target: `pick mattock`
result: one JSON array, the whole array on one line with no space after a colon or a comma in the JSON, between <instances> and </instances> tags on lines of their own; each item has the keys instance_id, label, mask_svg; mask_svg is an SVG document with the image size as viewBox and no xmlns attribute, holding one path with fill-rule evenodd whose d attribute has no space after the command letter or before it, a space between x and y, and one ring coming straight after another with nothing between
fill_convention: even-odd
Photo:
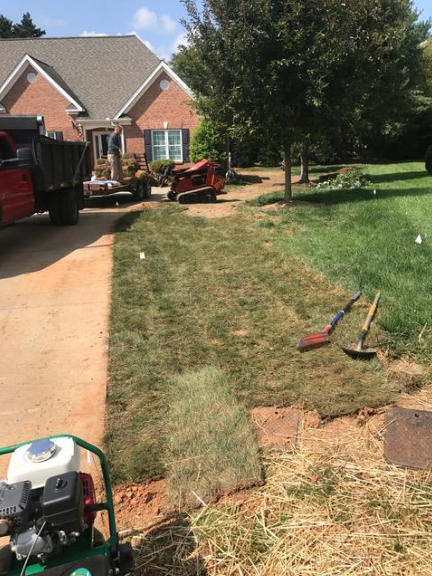
<instances>
[{"instance_id":1,"label":"pick mattock","mask_svg":"<svg viewBox=\"0 0 432 576\"><path fill-rule=\"evenodd\" d=\"M356 346L342 346L343 351L351 357L357 359L369 359L373 357L377 354L377 349L367 349L363 348L365 340L368 334L372 322L376 314L380 297L380 292L377 293L373 302L369 308L368 314L357 342Z\"/></svg>"},{"instance_id":2,"label":"pick mattock","mask_svg":"<svg viewBox=\"0 0 432 576\"><path fill-rule=\"evenodd\" d=\"M324 327L324 329L320 332L314 333L304 337L298 342L297 348L300 352L304 352L318 348L330 342L329 334L357 300L361 297L361 292L356 292L351 298L344 308L338 311L330 323Z\"/></svg>"}]
</instances>

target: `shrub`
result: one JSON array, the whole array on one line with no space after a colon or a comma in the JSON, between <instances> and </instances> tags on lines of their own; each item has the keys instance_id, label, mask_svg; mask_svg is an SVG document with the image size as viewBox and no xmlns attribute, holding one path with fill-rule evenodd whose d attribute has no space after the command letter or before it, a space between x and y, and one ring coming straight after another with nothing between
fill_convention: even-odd
<instances>
[{"instance_id":1,"label":"shrub","mask_svg":"<svg viewBox=\"0 0 432 576\"><path fill-rule=\"evenodd\" d=\"M190 148L190 157L192 162L197 162L205 158L208 158L214 161L221 162L226 161L226 154L224 146L223 136L214 123L204 118L195 132Z\"/></svg>"},{"instance_id":2,"label":"shrub","mask_svg":"<svg viewBox=\"0 0 432 576\"><path fill-rule=\"evenodd\" d=\"M334 178L321 182L317 185L317 189L357 189L369 185L370 183L359 167L352 167L339 174Z\"/></svg>"},{"instance_id":3,"label":"shrub","mask_svg":"<svg viewBox=\"0 0 432 576\"><path fill-rule=\"evenodd\" d=\"M175 164L176 163L172 160L168 159L163 159L165 160L159 160L151 162L150 167L151 171L160 174L164 171L167 166L174 168Z\"/></svg>"}]
</instances>

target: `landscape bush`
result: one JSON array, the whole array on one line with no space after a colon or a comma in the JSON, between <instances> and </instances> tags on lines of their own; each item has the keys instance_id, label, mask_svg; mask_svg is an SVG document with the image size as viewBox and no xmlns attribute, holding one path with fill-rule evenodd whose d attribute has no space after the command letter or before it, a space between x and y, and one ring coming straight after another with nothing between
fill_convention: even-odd
<instances>
[{"instance_id":1,"label":"landscape bush","mask_svg":"<svg viewBox=\"0 0 432 576\"><path fill-rule=\"evenodd\" d=\"M359 167L352 167L341 173L334 178L319 182L317 186L318 189L341 189L348 190L361 188L370 185L370 182Z\"/></svg>"},{"instance_id":2,"label":"landscape bush","mask_svg":"<svg viewBox=\"0 0 432 576\"><path fill-rule=\"evenodd\" d=\"M220 131L214 123L206 119L203 119L196 131L190 147L190 157L192 162L197 162L205 158L208 158L214 161L221 162L225 162L227 158L223 138Z\"/></svg>"},{"instance_id":3,"label":"landscape bush","mask_svg":"<svg viewBox=\"0 0 432 576\"><path fill-rule=\"evenodd\" d=\"M166 167L174 168L176 163L172 160L168 159L164 159L162 160L157 160L150 163L150 167L151 171L156 173L159 174L163 173Z\"/></svg>"}]
</instances>

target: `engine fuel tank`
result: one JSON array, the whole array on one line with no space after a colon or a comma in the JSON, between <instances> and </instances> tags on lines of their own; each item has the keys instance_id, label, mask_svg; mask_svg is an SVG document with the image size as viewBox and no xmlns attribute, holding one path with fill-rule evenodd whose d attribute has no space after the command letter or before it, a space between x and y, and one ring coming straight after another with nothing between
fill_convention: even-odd
<instances>
[{"instance_id":1,"label":"engine fuel tank","mask_svg":"<svg viewBox=\"0 0 432 576\"><path fill-rule=\"evenodd\" d=\"M76 472L80 471L81 457L80 449L75 443L72 438L66 437L59 437L57 438L40 440L30 444L23 445L13 452L9 462L7 477L7 482L10 484L27 481L31 481L33 489L44 487L47 480L52 477L70 472Z\"/></svg>"}]
</instances>

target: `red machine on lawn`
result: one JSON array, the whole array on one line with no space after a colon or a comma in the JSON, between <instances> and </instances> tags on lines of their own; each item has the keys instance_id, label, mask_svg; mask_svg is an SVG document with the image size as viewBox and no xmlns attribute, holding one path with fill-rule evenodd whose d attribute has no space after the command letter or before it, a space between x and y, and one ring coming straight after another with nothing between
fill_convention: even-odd
<instances>
[{"instance_id":1,"label":"red machine on lawn","mask_svg":"<svg viewBox=\"0 0 432 576\"><path fill-rule=\"evenodd\" d=\"M177 201L181 204L191 203L210 202L216 202L217 194L222 194L226 180L225 170L221 165L208 159L204 159L187 169L177 170L173 170L168 174L164 174L165 177L170 176L173 178L170 191L168 193L169 200L173 201Z\"/></svg>"}]
</instances>

